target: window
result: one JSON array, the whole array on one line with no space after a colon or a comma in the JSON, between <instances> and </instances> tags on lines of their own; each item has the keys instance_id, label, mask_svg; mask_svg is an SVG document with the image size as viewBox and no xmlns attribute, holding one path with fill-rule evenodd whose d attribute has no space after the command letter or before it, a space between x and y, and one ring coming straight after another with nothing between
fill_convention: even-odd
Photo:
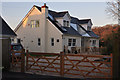
<instances>
[{"instance_id":1,"label":"window","mask_svg":"<svg viewBox=\"0 0 120 80\"><path fill-rule=\"evenodd\" d=\"M38 39L38 46L42 45L41 44L41 41L39 37Z\"/></svg>"},{"instance_id":2,"label":"window","mask_svg":"<svg viewBox=\"0 0 120 80\"><path fill-rule=\"evenodd\" d=\"M67 26L69 26L69 21L67 21Z\"/></svg>"},{"instance_id":3,"label":"window","mask_svg":"<svg viewBox=\"0 0 120 80\"><path fill-rule=\"evenodd\" d=\"M57 39L57 42L59 42L59 39Z\"/></svg>"},{"instance_id":4,"label":"window","mask_svg":"<svg viewBox=\"0 0 120 80\"><path fill-rule=\"evenodd\" d=\"M69 21L63 20L63 26L69 26Z\"/></svg>"},{"instance_id":5,"label":"window","mask_svg":"<svg viewBox=\"0 0 120 80\"><path fill-rule=\"evenodd\" d=\"M75 46L76 44L76 39L68 39L68 46Z\"/></svg>"},{"instance_id":6,"label":"window","mask_svg":"<svg viewBox=\"0 0 120 80\"><path fill-rule=\"evenodd\" d=\"M63 26L66 26L66 22L67 21L63 20Z\"/></svg>"},{"instance_id":7,"label":"window","mask_svg":"<svg viewBox=\"0 0 120 80\"><path fill-rule=\"evenodd\" d=\"M21 43L21 39L17 39L17 43Z\"/></svg>"},{"instance_id":8,"label":"window","mask_svg":"<svg viewBox=\"0 0 120 80\"><path fill-rule=\"evenodd\" d=\"M71 46L72 42L72 39L69 39L68 42L68 46Z\"/></svg>"},{"instance_id":9,"label":"window","mask_svg":"<svg viewBox=\"0 0 120 80\"><path fill-rule=\"evenodd\" d=\"M93 41L92 45L95 46L96 44L96 40L93 40Z\"/></svg>"},{"instance_id":10,"label":"window","mask_svg":"<svg viewBox=\"0 0 120 80\"><path fill-rule=\"evenodd\" d=\"M54 46L54 38L51 38L51 46Z\"/></svg>"},{"instance_id":11,"label":"window","mask_svg":"<svg viewBox=\"0 0 120 80\"><path fill-rule=\"evenodd\" d=\"M76 44L76 39L73 39L73 41L72 45L75 46Z\"/></svg>"},{"instance_id":12,"label":"window","mask_svg":"<svg viewBox=\"0 0 120 80\"><path fill-rule=\"evenodd\" d=\"M39 27L39 20L31 20L31 26L32 28L37 27Z\"/></svg>"}]
</instances>

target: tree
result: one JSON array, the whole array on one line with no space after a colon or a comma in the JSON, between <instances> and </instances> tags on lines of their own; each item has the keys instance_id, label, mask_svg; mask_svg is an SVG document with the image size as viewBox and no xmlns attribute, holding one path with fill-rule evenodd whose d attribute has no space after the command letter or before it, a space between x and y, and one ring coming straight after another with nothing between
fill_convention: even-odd
<instances>
[{"instance_id":1,"label":"tree","mask_svg":"<svg viewBox=\"0 0 120 80\"><path fill-rule=\"evenodd\" d=\"M120 22L120 13L119 15L120 11L120 0L114 0L110 2L107 2L107 6L106 11L108 15L114 19L117 19L119 24Z\"/></svg>"},{"instance_id":2,"label":"tree","mask_svg":"<svg viewBox=\"0 0 120 80\"><path fill-rule=\"evenodd\" d=\"M114 43L113 48L113 80L120 80L120 38L119 40L120 36L120 31L119 33L120 29L120 28L119 28L117 33L114 33L113 36L113 45ZM120 25L120 0L115 0L111 2L107 2L107 9L106 10L109 15L114 19L118 19L118 25Z\"/></svg>"}]
</instances>

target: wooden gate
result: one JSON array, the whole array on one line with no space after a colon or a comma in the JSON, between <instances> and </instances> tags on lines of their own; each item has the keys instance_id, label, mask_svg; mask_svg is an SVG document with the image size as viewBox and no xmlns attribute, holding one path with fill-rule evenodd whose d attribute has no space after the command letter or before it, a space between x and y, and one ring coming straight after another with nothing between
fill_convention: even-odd
<instances>
[{"instance_id":1,"label":"wooden gate","mask_svg":"<svg viewBox=\"0 0 120 80\"><path fill-rule=\"evenodd\" d=\"M54 72L59 74L61 70L60 69L60 63L63 63L59 60L62 59L60 54L56 53L40 53L30 52L28 53L27 51L26 58L26 70L28 71L32 70L36 70L42 72Z\"/></svg>"},{"instance_id":2,"label":"wooden gate","mask_svg":"<svg viewBox=\"0 0 120 80\"><path fill-rule=\"evenodd\" d=\"M70 54L66 54L68 55L64 55L64 75L68 74L72 75L76 75L86 78L112 78L112 54L111 56L105 55L83 55L75 54L77 55L72 54L74 55Z\"/></svg>"},{"instance_id":3,"label":"wooden gate","mask_svg":"<svg viewBox=\"0 0 120 80\"><path fill-rule=\"evenodd\" d=\"M112 78L112 55L88 55L74 54L54 53L41 53L31 52L27 52L26 59L26 70L28 71L32 71L36 70L42 72L42 73L47 72L52 72L57 73L62 76L66 76L71 75L74 77L73 75L78 76L80 78L108 78Z\"/></svg>"},{"instance_id":4,"label":"wooden gate","mask_svg":"<svg viewBox=\"0 0 120 80\"><path fill-rule=\"evenodd\" d=\"M11 54L12 61L11 59L12 62L12 66L11 64L12 69L17 69L18 67L20 71L23 72L25 71L25 50L20 50L22 51L12 51L12 56ZM17 54L19 55L16 55Z\"/></svg>"}]
</instances>

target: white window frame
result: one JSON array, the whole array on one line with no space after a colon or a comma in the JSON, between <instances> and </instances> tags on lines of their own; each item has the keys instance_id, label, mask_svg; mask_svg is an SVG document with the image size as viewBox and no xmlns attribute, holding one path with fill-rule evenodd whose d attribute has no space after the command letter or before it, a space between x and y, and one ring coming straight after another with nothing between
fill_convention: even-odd
<instances>
[{"instance_id":1,"label":"white window frame","mask_svg":"<svg viewBox=\"0 0 120 80\"><path fill-rule=\"evenodd\" d=\"M39 27L39 20L31 20L30 23L31 28L38 27ZM37 22L38 22L38 23L37 24Z\"/></svg>"},{"instance_id":2,"label":"white window frame","mask_svg":"<svg viewBox=\"0 0 120 80\"><path fill-rule=\"evenodd\" d=\"M77 40L75 38L68 38L68 46L77 46L76 45ZM70 40L71 39L71 42L69 42ZM72 41L76 40L75 41L75 42ZM71 45L69 45L69 44L70 44Z\"/></svg>"}]
</instances>

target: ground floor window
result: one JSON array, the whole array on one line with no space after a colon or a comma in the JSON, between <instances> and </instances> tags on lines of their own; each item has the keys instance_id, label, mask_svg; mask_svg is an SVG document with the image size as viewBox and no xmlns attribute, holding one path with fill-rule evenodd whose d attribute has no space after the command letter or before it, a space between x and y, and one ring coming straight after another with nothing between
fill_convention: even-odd
<instances>
[{"instance_id":1,"label":"ground floor window","mask_svg":"<svg viewBox=\"0 0 120 80\"><path fill-rule=\"evenodd\" d=\"M38 46L42 45L41 44L41 40L42 39L38 38Z\"/></svg>"},{"instance_id":2,"label":"ground floor window","mask_svg":"<svg viewBox=\"0 0 120 80\"><path fill-rule=\"evenodd\" d=\"M54 38L51 38L51 46L54 46Z\"/></svg>"},{"instance_id":3,"label":"ground floor window","mask_svg":"<svg viewBox=\"0 0 120 80\"><path fill-rule=\"evenodd\" d=\"M21 39L19 37L17 40L17 43L21 43Z\"/></svg>"},{"instance_id":4,"label":"ground floor window","mask_svg":"<svg viewBox=\"0 0 120 80\"><path fill-rule=\"evenodd\" d=\"M69 40L68 38L68 46L75 46L76 44L76 39L74 39L70 38Z\"/></svg>"},{"instance_id":5,"label":"ground floor window","mask_svg":"<svg viewBox=\"0 0 120 80\"><path fill-rule=\"evenodd\" d=\"M92 42L92 46L95 46L96 44L96 40L93 40Z\"/></svg>"}]
</instances>

